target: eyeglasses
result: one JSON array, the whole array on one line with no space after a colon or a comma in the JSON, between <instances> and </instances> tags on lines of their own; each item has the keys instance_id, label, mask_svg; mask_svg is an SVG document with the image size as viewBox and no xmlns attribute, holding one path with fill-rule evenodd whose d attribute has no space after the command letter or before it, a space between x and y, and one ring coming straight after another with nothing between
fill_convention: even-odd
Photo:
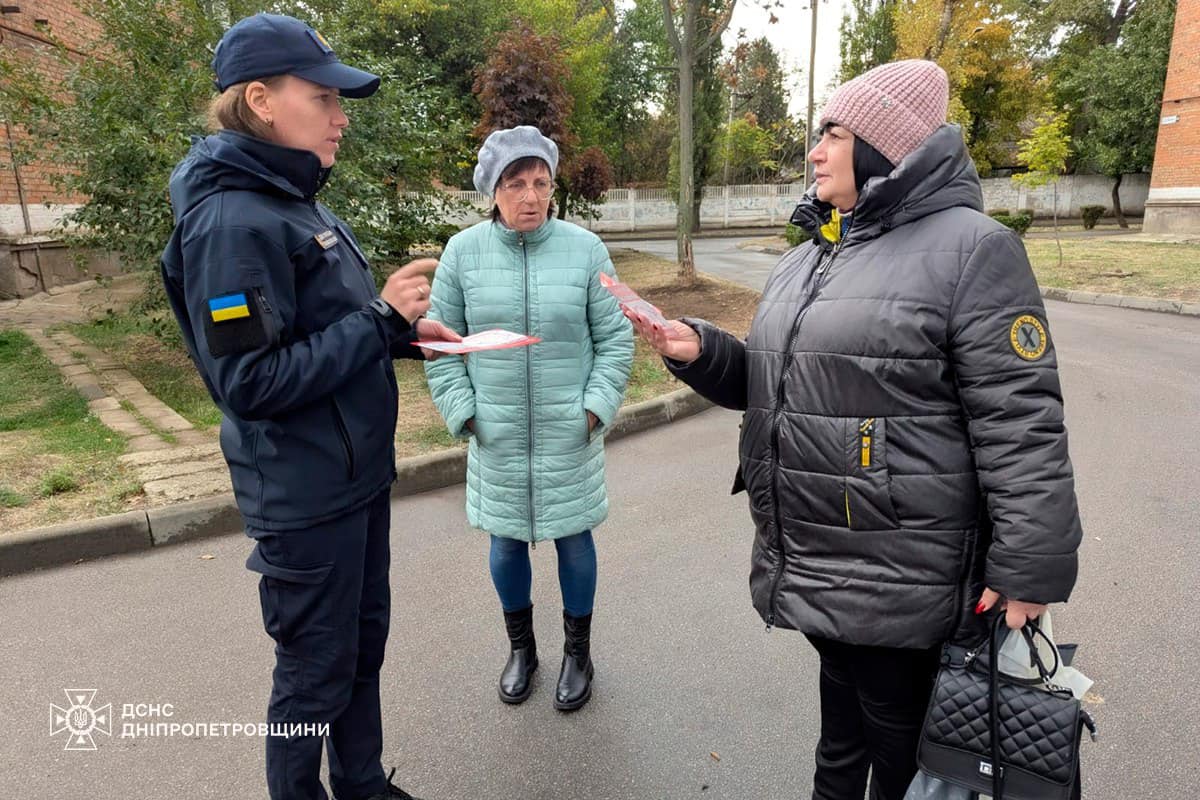
<instances>
[{"instance_id":1,"label":"eyeglasses","mask_svg":"<svg viewBox=\"0 0 1200 800\"><path fill-rule=\"evenodd\" d=\"M544 200L550 197L554 190L554 186L552 182L545 180L537 180L531 187L522 181L514 181L501 184L500 189L519 202L525 200L531 190L538 200Z\"/></svg>"}]
</instances>

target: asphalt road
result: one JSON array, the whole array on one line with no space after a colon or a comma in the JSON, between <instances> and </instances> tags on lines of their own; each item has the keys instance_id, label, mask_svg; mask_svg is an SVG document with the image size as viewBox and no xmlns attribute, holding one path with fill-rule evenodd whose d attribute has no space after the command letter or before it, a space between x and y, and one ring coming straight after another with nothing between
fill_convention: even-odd
<instances>
[{"instance_id":1,"label":"asphalt road","mask_svg":"<svg viewBox=\"0 0 1200 800\"><path fill-rule=\"evenodd\" d=\"M775 256L741 249L736 246L744 238L699 238L693 240L693 256L699 271L741 283L759 291L763 288L773 266L779 259ZM672 239L638 241L613 241L610 246L633 249L674 260L677 252L676 240Z\"/></svg>"},{"instance_id":2,"label":"asphalt road","mask_svg":"<svg viewBox=\"0 0 1200 800\"><path fill-rule=\"evenodd\" d=\"M613 444L609 449L610 520L598 532L600 586L595 621L596 694L585 710L567 717L550 707L561 636L552 546L534 552L536 625L544 663L532 699L521 707L502 706L495 697L495 679L506 652L501 617L486 572L486 539L465 526L461 486L395 502L393 534L393 628L384 672L385 764L398 767L397 781L427 800L467 798L733 798L743 800L808 796L817 722L815 659L801 635L765 629L749 604L746 581L751 532L743 494L730 498L738 415L717 410ZM0 707L6 709L0 760L7 768L2 795L31 799L264 798L260 738L120 737L122 704L172 704L175 716L136 722L251 723L263 718L273 655L257 609L256 577L242 568L249 541L236 535L5 579L0 584L4 647L0 651ZM1200 455L1200 319L1051 302L1049 323L1059 351L1085 532L1079 583L1070 604L1053 609L1057 639L1082 642L1076 664L1095 680L1101 740L1083 746L1085 798L1193 798L1200 749L1200 700L1192 685L1200 672L1200 629L1195 608L1200 569L1196 548ZM95 734L95 752L65 752L63 735L51 736L51 704L66 705L67 688L97 690L93 706L113 704L113 736ZM697 240L699 268L715 272L722 240Z\"/></svg>"}]
</instances>

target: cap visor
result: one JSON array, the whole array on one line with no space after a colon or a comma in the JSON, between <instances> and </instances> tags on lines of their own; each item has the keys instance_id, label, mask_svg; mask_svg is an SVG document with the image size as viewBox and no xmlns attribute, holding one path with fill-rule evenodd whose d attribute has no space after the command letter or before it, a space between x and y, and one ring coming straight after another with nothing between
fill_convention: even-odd
<instances>
[{"instance_id":1,"label":"cap visor","mask_svg":"<svg viewBox=\"0 0 1200 800\"><path fill-rule=\"evenodd\" d=\"M338 60L325 64L300 70L291 71L290 74L323 86L339 89L341 96L351 98L363 98L374 94L380 86L381 80L379 76L348 66Z\"/></svg>"}]
</instances>

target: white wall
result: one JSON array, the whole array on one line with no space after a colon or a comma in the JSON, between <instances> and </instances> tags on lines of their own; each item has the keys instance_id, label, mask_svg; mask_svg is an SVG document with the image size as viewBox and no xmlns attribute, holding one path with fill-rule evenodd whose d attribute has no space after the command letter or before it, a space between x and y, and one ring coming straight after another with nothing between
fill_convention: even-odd
<instances>
[{"instance_id":1,"label":"white wall","mask_svg":"<svg viewBox=\"0 0 1200 800\"><path fill-rule=\"evenodd\" d=\"M701 226L707 230L744 227L780 227L787 221L803 193L799 184L753 185L705 188L701 206ZM647 230L673 230L677 207L666 189L614 189L606 193L606 202L600 206L600 220L585 221L570 217L572 221L597 232L623 232ZM985 210L1006 209L1014 212L1024 208L1033 208L1036 216L1051 216L1054 192L1053 187L1031 190L1016 186L1009 178L982 179ZM1058 212L1060 217L1079 217L1081 205L1102 205L1111 210L1111 180L1103 176L1085 175L1061 177L1058 187ZM1143 214L1149 187L1149 174L1125 175L1120 192L1124 212L1136 216ZM450 192L454 196L471 203L476 212L459 214L449 221L466 226L482 219L490 212L491 202L477 192Z\"/></svg>"},{"instance_id":2,"label":"white wall","mask_svg":"<svg viewBox=\"0 0 1200 800\"><path fill-rule=\"evenodd\" d=\"M45 233L57 227L63 216L79 207L78 205L53 205L48 207L39 203L26 206L34 235ZM22 236L26 235L21 206L17 204L0 204L0 236Z\"/></svg>"},{"instance_id":3,"label":"white wall","mask_svg":"<svg viewBox=\"0 0 1200 800\"><path fill-rule=\"evenodd\" d=\"M803 193L799 184L705 187L701 208L701 222L704 229L747 227L782 227ZM673 230L677 209L667 189L612 189L606 195L606 202L600 206L601 217L595 221L571 220L597 232L623 232L647 230ZM1033 190L1017 187L1009 178L990 178L982 181L985 206L988 210L1033 208L1037 216L1050 216L1053 204L1053 189L1049 187ZM1084 175L1061 177L1058 187L1058 212L1060 217L1078 217L1081 205L1111 205L1111 180L1103 176ZM1125 175L1121 189L1122 207L1127 214L1143 215L1149 188L1149 174ZM477 192L449 192L452 196L469 203L473 210L452 214L446 221L465 227L482 219L491 211L490 200ZM78 206L44 206L39 204L27 207L35 233L51 231L63 215ZM0 205L0 235L19 236L25 233L19 205Z\"/></svg>"},{"instance_id":4,"label":"white wall","mask_svg":"<svg viewBox=\"0 0 1200 800\"><path fill-rule=\"evenodd\" d=\"M1037 216L1051 216L1055 205L1053 185L1031 190L1018 186L1007 178L982 179L985 209L1007 209L1014 213L1021 209L1032 208ZM1103 205L1111 214L1112 206L1111 191L1113 180L1104 176L1092 175L1067 175L1059 179L1057 189L1057 204L1059 217L1079 217L1082 205ZM1119 192L1123 213L1137 216L1143 215L1149 190L1149 173L1125 175Z\"/></svg>"}]
</instances>

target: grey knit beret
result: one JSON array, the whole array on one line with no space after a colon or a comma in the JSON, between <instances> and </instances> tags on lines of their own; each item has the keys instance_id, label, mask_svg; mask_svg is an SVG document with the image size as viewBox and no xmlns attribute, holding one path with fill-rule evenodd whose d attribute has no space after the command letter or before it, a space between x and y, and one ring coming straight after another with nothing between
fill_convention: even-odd
<instances>
[{"instance_id":1,"label":"grey knit beret","mask_svg":"<svg viewBox=\"0 0 1200 800\"><path fill-rule=\"evenodd\" d=\"M548 165L552 178L555 174L558 161L558 147L552 140L542 135L537 127L524 125L493 132L487 138L478 153L478 162L474 171L473 179L476 190L487 196L492 196L498 181L505 168L519 159L531 156L540 158Z\"/></svg>"}]
</instances>

